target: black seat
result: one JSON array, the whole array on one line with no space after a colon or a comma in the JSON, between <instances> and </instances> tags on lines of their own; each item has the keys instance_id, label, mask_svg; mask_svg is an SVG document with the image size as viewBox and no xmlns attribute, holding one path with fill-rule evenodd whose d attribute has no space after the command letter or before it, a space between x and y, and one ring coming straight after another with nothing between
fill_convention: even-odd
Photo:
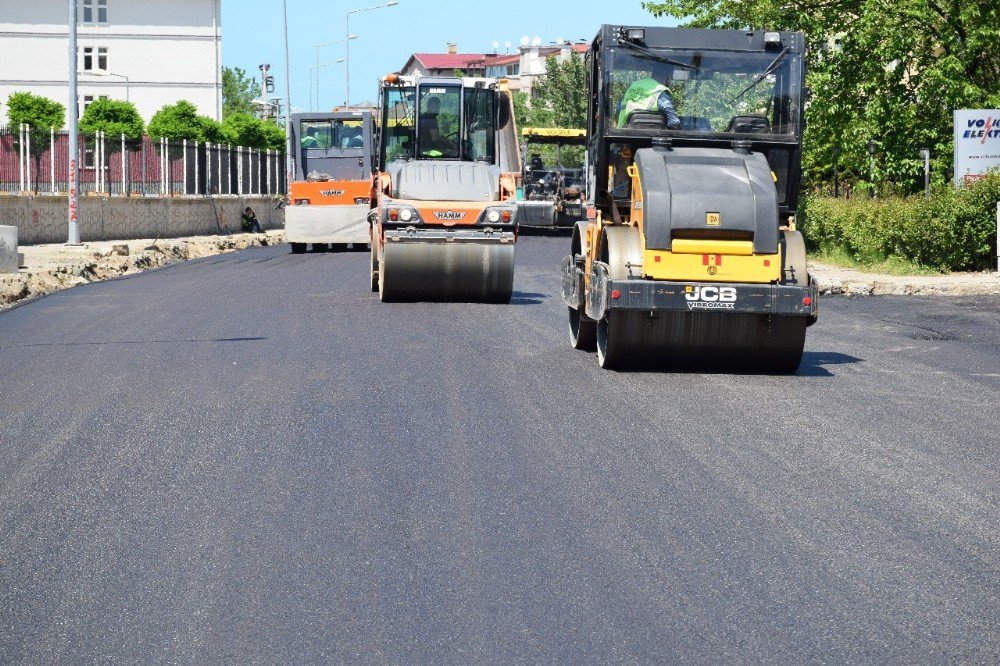
<instances>
[{"instance_id":1,"label":"black seat","mask_svg":"<svg viewBox=\"0 0 1000 666\"><path fill-rule=\"evenodd\" d=\"M739 115L732 118L727 128L726 132L741 133L771 133L771 128L770 123L767 117L762 115Z\"/></svg>"},{"instance_id":2,"label":"black seat","mask_svg":"<svg viewBox=\"0 0 1000 666\"><path fill-rule=\"evenodd\" d=\"M658 112L640 111L633 111L628 116L624 127L632 129L657 130L666 129L666 125L662 115Z\"/></svg>"}]
</instances>

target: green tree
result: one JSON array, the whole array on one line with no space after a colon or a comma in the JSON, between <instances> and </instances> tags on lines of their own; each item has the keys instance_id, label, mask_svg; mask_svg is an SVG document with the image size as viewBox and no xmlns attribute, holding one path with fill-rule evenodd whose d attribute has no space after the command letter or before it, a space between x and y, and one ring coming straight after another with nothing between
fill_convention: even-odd
<instances>
[{"instance_id":1,"label":"green tree","mask_svg":"<svg viewBox=\"0 0 1000 666\"><path fill-rule=\"evenodd\" d=\"M258 97L259 91L253 79L247 75L246 71L240 68L224 67L222 73L223 119L233 114L243 114L254 115L256 110L253 100Z\"/></svg>"},{"instance_id":2,"label":"green tree","mask_svg":"<svg viewBox=\"0 0 1000 666\"><path fill-rule=\"evenodd\" d=\"M529 121L536 126L540 126L585 129L587 125L587 75L583 58L573 50L569 58L560 63L554 55L547 58L546 75L536 83Z\"/></svg>"},{"instance_id":3,"label":"green tree","mask_svg":"<svg viewBox=\"0 0 1000 666\"><path fill-rule=\"evenodd\" d=\"M134 104L130 102L110 99L98 99L89 104L79 123L79 131L85 134L93 134L100 131L111 137L118 137L123 134L130 139L139 139L144 133L144 123Z\"/></svg>"},{"instance_id":4,"label":"green tree","mask_svg":"<svg viewBox=\"0 0 1000 666\"><path fill-rule=\"evenodd\" d=\"M868 141L876 141L874 181L884 187L889 182L900 191L917 191L923 182L919 148L929 147L934 157L933 174L938 183L951 179L952 111L957 108L988 108L1000 105L1000 3L983 0L892 0L846 0L842 2L816 2L812 0L764 0L750 3L739 0L670 0L642 3L651 13L685 19L694 27L745 28L804 31L808 44L808 83L813 95L805 110L807 127L804 143L804 164L809 184L819 186L831 181L834 151L839 149L842 178L868 186Z\"/></svg>"},{"instance_id":5,"label":"green tree","mask_svg":"<svg viewBox=\"0 0 1000 666\"><path fill-rule=\"evenodd\" d=\"M284 130L276 125L273 121L261 120L251 115L238 113L229 116L222 122L222 131L226 141L234 145L263 149L269 148L283 150L285 146L285 135Z\"/></svg>"},{"instance_id":6,"label":"green tree","mask_svg":"<svg viewBox=\"0 0 1000 666\"><path fill-rule=\"evenodd\" d=\"M61 130L65 122L65 106L53 100L26 92L16 92L9 96L7 102L8 110L7 114L9 126L14 130L21 124L31 125L33 131L48 136L51 130Z\"/></svg>"},{"instance_id":7,"label":"green tree","mask_svg":"<svg viewBox=\"0 0 1000 666\"><path fill-rule=\"evenodd\" d=\"M164 106L151 118L148 129L149 135L154 139L167 138L173 140L184 140L200 142L220 142L224 140L222 131L218 123L206 116L199 115L195 105L185 100L180 100L176 104Z\"/></svg>"}]
</instances>

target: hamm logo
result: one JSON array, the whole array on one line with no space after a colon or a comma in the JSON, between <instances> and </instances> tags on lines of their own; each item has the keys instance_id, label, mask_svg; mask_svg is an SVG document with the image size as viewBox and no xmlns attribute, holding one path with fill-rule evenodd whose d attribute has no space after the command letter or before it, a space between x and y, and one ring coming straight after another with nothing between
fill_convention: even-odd
<instances>
[{"instance_id":1,"label":"hamm logo","mask_svg":"<svg viewBox=\"0 0 1000 666\"><path fill-rule=\"evenodd\" d=\"M337 197L341 196L345 194L345 190L323 190L319 193L323 196L332 197Z\"/></svg>"},{"instance_id":2,"label":"hamm logo","mask_svg":"<svg viewBox=\"0 0 1000 666\"><path fill-rule=\"evenodd\" d=\"M448 221L458 221L464 219L467 213L463 212L458 212L449 210L447 211L435 211L434 214L437 219Z\"/></svg>"}]
</instances>

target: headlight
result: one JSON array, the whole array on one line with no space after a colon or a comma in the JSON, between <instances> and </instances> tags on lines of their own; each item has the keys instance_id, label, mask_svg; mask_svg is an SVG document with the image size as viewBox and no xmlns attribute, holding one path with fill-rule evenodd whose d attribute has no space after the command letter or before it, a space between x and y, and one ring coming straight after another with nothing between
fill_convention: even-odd
<instances>
[{"instance_id":1,"label":"headlight","mask_svg":"<svg viewBox=\"0 0 1000 666\"><path fill-rule=\"evenodd\" d=\"M405 209L400 210L399 216L402 221L407 222L411 220L413 216L412 210L403 208Z\"/></svg>"},{"instance_id":2,"label":"headlight","mask_svg":"<svg viewBox=\"0 0 1000 666\"><path fill-rule=\"evenodd\" d=\"M488 220L494 223L499 222L500 218L500 212L496 210L490 210L487 215Z\"/></svg>"},{"instance_id":3,"label":"headlight","mask_svg":"<svg viewBox=\"0 0 1000 666\"><path fill-rule=\"evenodd\" d=\"M295 203L296 206L305 206L310 204L310 200L308 199L296 199L294 203Z\"/></svg>"}]
</instances>

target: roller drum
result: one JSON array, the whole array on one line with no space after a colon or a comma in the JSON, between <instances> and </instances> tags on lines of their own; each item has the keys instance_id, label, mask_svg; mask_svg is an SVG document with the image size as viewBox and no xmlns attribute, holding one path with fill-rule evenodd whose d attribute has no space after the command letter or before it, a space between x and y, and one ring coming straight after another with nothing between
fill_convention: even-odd
<instances>
[{"instance_id":1,"label":"roller drum","mask_svg":"<svg viewBox=\"0 0 1000 666\"><path fill-rule=\"evenodd\" d=\"M710 369L771 373L794 373L800 364L804 346L807 320L803 317L721 313L660 312L651 317L649 312L620 310L611 312L598 324L597 343L600 363L603 367Z\"/></svg>"},{"instance_id":2,"label":"roller drum","mask_svg":"<svg viewBox=\"0 0 1000 666\"><path fill-rule=\"evenodd\" d=\"M508 303L513 295L514 244L486 243L410 242L388 243L384 245L379 272L380 298L384 301L434 301Z\"/></svg>"}]
</instances>

